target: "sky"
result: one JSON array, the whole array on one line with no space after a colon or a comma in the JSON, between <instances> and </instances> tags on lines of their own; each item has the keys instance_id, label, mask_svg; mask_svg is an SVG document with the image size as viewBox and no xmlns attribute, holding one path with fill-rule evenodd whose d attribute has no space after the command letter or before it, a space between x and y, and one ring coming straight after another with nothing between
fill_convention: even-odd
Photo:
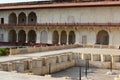
<instances>
[{"instance_id":1,"label":"sky","mask_svg":"<svg viewBox=\"0 0 120 80\"><path fill-rule=\"evenodd\" d=\"M18 2L22 2L35 1L45 1L43 0L0 0L0 4L3 3L9 3Z\"/></svg>"}]
</instances>

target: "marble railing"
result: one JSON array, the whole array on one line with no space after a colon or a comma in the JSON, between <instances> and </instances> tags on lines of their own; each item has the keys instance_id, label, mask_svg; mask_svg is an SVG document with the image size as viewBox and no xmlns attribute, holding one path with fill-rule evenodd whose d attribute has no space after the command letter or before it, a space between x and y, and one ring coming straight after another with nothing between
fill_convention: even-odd
<instances>
[{"instance_id":1,"label":"marble railing","mask_svg":"<svg viewBox=\"0 0 120 80\"><path fill-rule=\"evenodd\" d=\"M31 53L45 51L58 50L64 49L77 48L99 48L112 49L119 49L119 46L115 46L105 45L61 45L57 46L48 46L34 47L20 48L14 49L10 48L12 49L9 49L10 55L14 55L24 53Z\"/></svg>"}]
</instances>

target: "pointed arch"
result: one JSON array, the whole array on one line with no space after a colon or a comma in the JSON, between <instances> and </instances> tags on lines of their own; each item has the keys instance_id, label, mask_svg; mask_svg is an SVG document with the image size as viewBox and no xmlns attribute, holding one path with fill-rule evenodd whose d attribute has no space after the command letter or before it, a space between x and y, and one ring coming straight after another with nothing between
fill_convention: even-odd
<instances>
[{"instance_id":1,"label":"pointed arch","mask_svg":"<svg viewBox=\"0 0 120 80\"><path fill-rule=\"evenodd\" d=\"M37 17L35 12L31 12L28 16L28 22L29 24L33 24L37 23Z\"/></svg>"},{"instance_id":2,"label":"pointed arch","mask_svg":"<svg viewBox=\"0 0 120 80\"><path fill-rule=\"evenodd\" d=\"M10 30L9 33L9 37L8 35L9 41L10 42L16 42L17 38L17 35L15 30Z\"/></svg>"},{"instance_id":3,"label":"pointed arch","mask_svg":"<svg viewBox=\"0 0 120 80\"><path fill-rule=\"evenodd\" d=\"M20 30L18 33L18 42L20 42L25 43L26 41L26 34L24 30Z\"/></svg>"},{"instance_id":4,"label":"pointed arch","mask_svg":"<svg viewBox=\"0 0 120 80\"><path fill-rule=\"evenodd\" d=\"M34 30L30 30L28 33L28 42L31 42L36 43L36 32Z\"/></svg>"},{"instance_id":5,"label":"pointed arch","mask_svg":"<svg viewBox=\"0 0 120 80\"><path fill-rule=\"evenodd\" d=\"M23 12L21 12L18 17L18 23L21 24L26 24L26 14Z\"/></svg>"},{"instance_id":6,"label":"pointed arch","mask_svg":"<svg viewBox=\"0 0 120 80\"><path fill-rule=\"evenodd\" d=\"M58 44L59 40L59 36L58 31L54 31L53 34L52 43L54 44Z\"/></svg>"},{"instance_id":7,"label":"pointed arch","mask_svg":"<svg viewBox=\"0 0 120 80\"><path fill-rule=\"evenodd\" d=\"M9 24L17 24L17 17L15 13L11 13L9 16Z\"/></svg>"},{"instance_id":8,"label":"pointed arch","mask_svg":"<svg viewBox=\"0 0 120 80\"><path fill-rule=\"evenodd\" d=\"M48 37L47 30L46 32L45 30L41 32L40 37L40 42L43 43L47 43Z\"/></svg>"},{"instance_id":9,"label":"pointed arch","mask_svg":"<svg viewBox=\"0 0 120 80\"><path fill-rule=\"evenodd\" d=\"M62 45L67 43L67 36L66 31L62 31L61 33L61 37L60 41Z\"/></svg>"},{"instance_id":10,"label":"pointed arch","mask_svg":"<svg viewBox=\"0 0 120 80\"><path fill-rule=\"evenodd\" d=\"M109 35L107 31L103 30L102 30L98 32L97 35L96 43L99 44L105 45L109 45Z\"/></svg>"},{"instance_id":11,"label":"pointed arch","mask_svg":"<svg viewBox=\"0 0 120 80\"><path fill-rule=\"evenodd\" d=\"M69 44L74 44L75 42L75 35L74 31L70 31L69 34Z\"/></svg>"}]
</instances>

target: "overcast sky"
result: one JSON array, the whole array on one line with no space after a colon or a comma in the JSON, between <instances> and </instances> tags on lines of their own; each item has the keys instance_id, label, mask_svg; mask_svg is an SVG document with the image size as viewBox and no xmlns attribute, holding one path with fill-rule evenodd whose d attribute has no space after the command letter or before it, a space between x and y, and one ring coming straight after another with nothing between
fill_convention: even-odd
<instances>
[{"instance_id":1,"label":"overcast sky","mask_svg":"<svg viewBox=\"0 0 120 80\"><path fill-rule=\"evenodd\" d=\"M0 4L3 3L7 3L18 2L22 2L35 1L44 1L42 0L0 0Z\"/></svg>"}]
</instances>

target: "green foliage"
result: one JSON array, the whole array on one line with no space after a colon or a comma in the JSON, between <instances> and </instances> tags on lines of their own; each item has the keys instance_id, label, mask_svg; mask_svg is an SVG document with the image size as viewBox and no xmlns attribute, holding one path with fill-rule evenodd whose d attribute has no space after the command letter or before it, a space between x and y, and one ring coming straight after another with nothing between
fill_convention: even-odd
<instances>
[{"instance_id":1,"label":"green foliage","mask_svg":"<svg viewBox=\"0 0 120 80\"><path fill-rule=\"evenodd\" d=\"M6 48L0 48L0 56L4 56L8 54L8 49Z\"/></svg>"}]
</instances>

